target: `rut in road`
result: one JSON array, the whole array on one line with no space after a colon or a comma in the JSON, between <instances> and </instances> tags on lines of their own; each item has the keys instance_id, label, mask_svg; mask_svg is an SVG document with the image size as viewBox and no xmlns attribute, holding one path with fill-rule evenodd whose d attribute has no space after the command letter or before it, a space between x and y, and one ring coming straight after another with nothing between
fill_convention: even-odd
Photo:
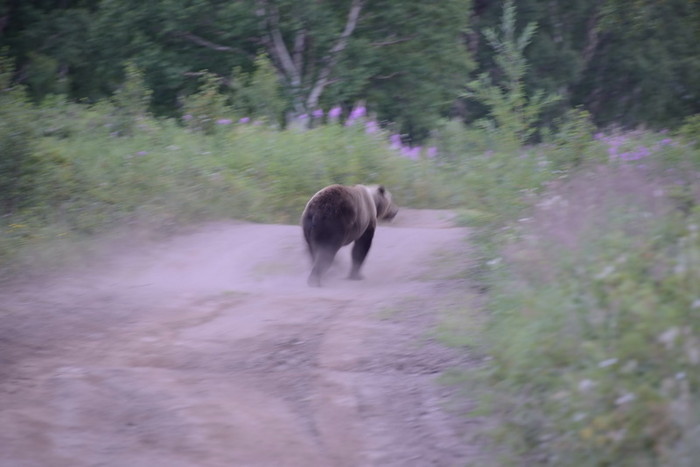
<instances>
[{"instance_id":1,"label":"rut in road","mask_svg":"<svg viewBox=\"0 0 700 467\"><path fill-rule=\"evenodd\" d=\"M2 291L0 342L0 427L0 464L4 466L447 466L477 463L484 455L474 435L481 421L445 408L457 401L466 410L471 402L450 397L454 389L436 383L439 373L451 367L472 365L467 354L446 348L429 336L438 310L455 290L464 288L463 280L445 273L460 268L466 230L452 226L451 212L402 209L392 226L380 225L363 270L365 281L345 281L350 262L348 248L342 249L321 289L306 286L309 265L299 226L219 223L147 248L135 246L88 270L61 275L37 284L16 285Z\"/></svg>"}]
</instances>

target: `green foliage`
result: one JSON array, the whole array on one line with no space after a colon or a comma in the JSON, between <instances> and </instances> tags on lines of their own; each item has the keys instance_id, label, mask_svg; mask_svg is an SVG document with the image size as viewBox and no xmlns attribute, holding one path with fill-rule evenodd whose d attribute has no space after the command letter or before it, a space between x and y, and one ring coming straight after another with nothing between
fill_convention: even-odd
<instances>
[{"instance_id":1,"label":"green foliage","mask_svg":"<svg viewBox=\"0 0 700 467\"><path fill-rule=\"evenodd\" d=\"M492 118L492 122L481 122L481 126L487 129L492 128L505 150L514 150L528 142L538 129L537 124L544 109L561 98L553 94L547 95L540 89L527 96L524 78L527 71L527 64L524 54L525 48L529 45L536 30L535 23L529 23L520 35L516 37L516 12L513 1L505 1L500 28L500 34L491 28L485 30L484 35L495 52L495 62L503 76L497 83L488 73L483 73L467 85L468 91L463 96L473 99L487 107Z\"/></svg>"},{"instance_id":2,"label":"green foliage","mask_svg":"<svg viewBox=\"0 0 700 467\"><path fill-rule=\"evenodd\" d=\"M190 75L203 69L224 78L237 68L235 79L258 72L249 96L254 102L239 103L279 119L279 98L284 100L283 108L300 114L366 100L382 119L397 121L403 131L420 138L427 135L439 115L448 111L461 86L460 77L472 68L469 56L460 39L470 17L471 0L445 0L438 7L418 0L364 2L355 28L343 48L339 45L353 1L301 2L287 0L224 2L216 0L147 2L132 0L115 0L95 2L48 2L30 0L12 3L6 17L8 26L0 37L0 45L9 44L21 68L27 72L34 98L38 101L48 93L65 92L73 99L101 100L111 95L123 83L123 67L130 61L142 69L153 94L153 111L160 115L172 116L179 113L180 98L195 91ZM267 54L283 93L270 101L273 72L256 61L261 52Z\"/></svg>"},{"instance_id":3,"label":"green foliage","mask_svg":"<svg viewBox=\"0 0 700 467\"><path fill-rule=\"evenodd\" d=\"M351 56L337 74L338 78L354 77L361 73L366 81L358 94L348 96L355 99L366 98L369 108L376 112L379 120L392 122L398 132L409 135L411 139L420 141L426 138L435 127L442 116L453 115L453 105L463 88L464 77L474 70L475 65L470 54L463 44L462 39L471 19L471 9L474 2L470 0L446 0L437 4L421 1L382 0L368 3L368 11L365 23L361 24L360 36L350 52ZM353 89L341 82L328 89L331 96L338 88L345 93Z\"/></svg>"},{"instance_id":4,"label":"green foliage","mask_svg":"<svg viewBox=\"0 0 700 467\"><path fill-rule=\"evenodd\" d=\"M122 135L132 135L137 124L147 116L152 92L145 85L143 72L132 63L128 62L125 68L125 79L122 85L114 94L112 98L116 113L115 120L115 133Z\"/></svg>"},{"instance_id":5,"label":"green foliage","mask_svg":"<svg viewBox=\"0 0 700 467\"><path fill-rule=\"evenodd\" d=\"M201 84L199 90L186 98L183 108L185 122L187 127L195 131L202 132L206 134L214 134L217 127L217 120L232 113L227 104L227 97L221 93L221 79L216 75L206 71L202 71L200 79Z\"/></svg>"},{"instance_id":6,"label":"green foliage","mask_svg":"<svg viewBox=\"0 0 700 467\"><path fill-rule=\"evenodd\" d=\"M584 165L590 165L605 162L606 154L599 150L598 146L594 140L595 127L592 122L590 113L580 109L571 109L555 122L557 129L555 134L550 139L554 149L548 152L552 170L564 173L580 168Z\"/></svg>"},{"instance_id":7,"label":"green foliage","mask_svg":"<svg viewBox=\"0 0 700 467\"><path fill-rule=\"evenodd\" d=\"M33 157L36 131L34 126L35 112L32 106L28 102L23 88L11 85L10 80L14 70L8 58L0 55L0 214L10 213L21 207L29 201L34 184L32 177L36 169L37 162Z\"/></svg>"},{"instance_id":8,"label":"green foliage","mask_svg":"<svg viewBox=\"0 0 700 467\"><path fill-rule=\"evenodd\" d=\"M578 86L579 93L588 93L589 107L594 111L597 123L633 126L643 122L652 127L661 128L670 125L677 125L685 117L699 112L700 83L695 78L700 70L700 57L697 47L700 36L700 11L696 1L672 0L661 2L608 0L599 7L598 35L602 38Z\"/></svg>"},{"instance_id":9,"label":"green foliage","mask_svg":"<svg viewBox=\"0 0 700 467\"><path fill-rule=\"evenodd\" d=\"M686 141L693 144L698 144L700 141L700 114L696 114L685 119L682 126L678 130L677 134Z\"/></svg>"},{"instance_id":10,"label":"green foliage","mask_svg":"<svg viewBox=\"0 0 700 467\"><path fill-rule=\"evenodd\" d=\"M40 100L50 94L65 94L67 90L67 80L60 77L58 60L45 54L33 53L29 55L30 62L27 73L28 77L28 87L34 99Z\"/></svg>"},{"instance_id":11,"label":"green foliage","mask_svg":"<svg viewBox=\"0 0 700 467\"><path fill-rule=\"evenodd\" d=\"M583 176L561 191L549 194L522 235L528 239L511 244L505 259L508 268L495 284L492 306L496 317L488 334L494 358L493 379L517 393L507 409L520 413L513 430L528 437L524 444L545 454L550 462L559 465L639 465L648 461L665 465L683 461L674 451L695 449L693 432L700 423L700 412L694 402L699 393L700 329L697 325L700 275L700 241L697 214L685 219L675 211L660 205L651 192L660 187L625 171ZM587 215L585 221L564 223L566 214L552 212L564 206ZM633 188L635 197L623 190Z\"/></svg>"},{"instance_id":12,"label":"green foliage","mask_svg":"<svg viewBox=\"0 0 700 467\"><path fill-rule=\"evenodd\" d=\"M454 185L450 186L439 170L427 161L415 162L399 156L388 147L385 136L380 133L367 134L362 126L325 125L306 131L279 131L264 125L242 124L221 126L211 135L182 128L173 121L148 121L149 131L137 131L129 138L116 137L113 132L114 109L110 103L78 107L56 98L46 102L50 107L35 109L25 120L45 129L26 150L32 166L25 184L9 186L21 199L0 221L0 259L4 265L0 276L17 272L22 266L43 267L53 259L47 251L112 231L144 228L167 233L181 225L206 220L228 218L296 223L306 202L322 186L334 183L382 183L389 186L401 206L447 206L454 203ZM58 125L56 121L70 120L72 125ZM16 111L17 107L2 106L1 110ZM16 124L24 119L0 120Z\"/></svg>"},{"instance_id":13,"label":"green foliage","mask_svg":"<svg viewBox=\"0 0 700 467\"><path fill-rule=\"evenodd\" d=\"M470 123L483 117L483 107L467 106L459 99L464 77L476 67L494 79L476 86L503 84L497 76L504 71L492 42L502 40L502 2L444 0L438 5L418 0L379 0L363 3L362 13L342 52L332 54L346 23L352 0L329 2L302 2L287 0L226 2L215 0L142 2L136 0L68 1L22 0L2 6L3 29L0 46L9 46L33 101L38 102L49 94L62 93L75 100L89 99L90 103L107 98L122 84L124 66L131 61L141 68L153 93L153 111L159 115L178 115L181 97L194 91L190 73L205 69L223 78L238 66L244 75L256 70L255 57L262 51L268 54L283 85L285 107L299 113L364 101L382 120L396 123L400 132L416 140L426 138L439 118L457 117ZM676 126L683 118L700 112L699 60L697 44L700 39L700 14L695 1L683 0L650 1L518 0L518 21L525 32L529 23L539 27L522 53L531 64L524 77L524 96L561 94L562 99L539 117L548 124L573 105L587 109L597 125L649 126ZM334 62L325 87L311 108L302 109L325 65ZM264 22L259 9L264 3L275 13ZM281 43L273 42L271 23L275 23ZM484 41L475 31L488 30L494 32ZM295 72L282 64L295 63Z\"/></svg>"},{"instance_id":14,"label":"green foliage","mask_svg":"<svg viewBox=\"0 0 700 467\"><path fill-rule=\"evenodd\" d=\"M249 74L243 72L240 67L234 70L233 85L236 106L242 114L260 120L264 120L275 126L280 126L286 103L282 95L282 90L277 73L269 58L261 53L256 59L254 72Z\"/></svg>"},{"instance_id":15,"label":"green foliage","mask_svg":"<svg viewBox=\"0 0 700 467\"><path fill-rule=\"evenodd\" d=\"M546 465L691 465L697 454L697 431L700 426L700 382L698 368L700 364L700 230L700 177L690 161L698 159L698 149L662 135L639 132L591 137L587 116L577 111L552 139L560 143L542 145L536 149L553 169L548 180L536 179L528 189L499 191L499 204L489 205L496 215L485 216L470 208L463 218L475 228L476 256L481 262L473 277L487 287L489 320L477 345L492 358L472 381L480 381L488 395L483 400L503 423L497 428L501 443L510 447L513 459L535 459ZM492 175L488 164L475 164L472 184ZM586 158L566 157L566 143L581 149ZM501 184L513 183L505 177Z\"/></svg>"},{"instance_id":16,"label":"green foliage","mask_svg":"<svg viewBox=\"0 0 700 467\"><path fill-rule=\"evenodd\" d=\"M562 100L547 113L545 120L557 117L568 108L581 106L590 112L596 125L632 128L640 125L661 128L678 125L684 117L699 112L697 72L700 65L697 44L700 39L700 12L695 1L671 0L662 2L611 0L596 2L585 0L517 0L519 24L536 23L538 32L525 52L530 68L526 78L527 94L539 89L562 95ZM502 2L479 2L469 26L478 31L499 24ZM487 72L495 68L493 51L487 43L472 39L470 44L482 71ZM469 112L465 116L470 120L479 116Z\"/></svg>"}]
</instances>

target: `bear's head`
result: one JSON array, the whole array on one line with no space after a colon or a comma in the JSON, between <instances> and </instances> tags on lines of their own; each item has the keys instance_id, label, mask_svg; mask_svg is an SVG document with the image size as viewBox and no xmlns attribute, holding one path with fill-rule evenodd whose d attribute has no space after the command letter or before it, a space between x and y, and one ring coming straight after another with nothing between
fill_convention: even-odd
<instances>
[{"instance_id":1,"label":"bear's head","mask_svg":"<svg viewBox=\"0 0 700 467\"><path fill-rule=\"evenodd\" d=\"M381 185L376 185L369 187L377 209L377 219L384 220L390 220L394 218L398 212L399 208L393 202L391 193Z\"/></svg>"}]
</instances>

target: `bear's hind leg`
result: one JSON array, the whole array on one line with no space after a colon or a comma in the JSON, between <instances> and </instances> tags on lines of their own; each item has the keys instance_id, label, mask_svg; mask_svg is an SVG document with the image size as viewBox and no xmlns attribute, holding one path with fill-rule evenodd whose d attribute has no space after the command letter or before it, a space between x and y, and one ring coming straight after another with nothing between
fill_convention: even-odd
<instances>
[{"instance_id":1,"label":"bear's hind leg","mask_svg":"<svg viewBox=\"0 0 700 467\"><path fill-rule=\"evenodd\" d=\"M372 243L375 227L368 227L361 237L357 239L354 243L352 251L352 267L348 278L354 280L360 280L363 278L359 272L362 265L367 255Z\"/></svg>"},{"instance_id":2,"label":"bear's hind leg","mask_svg":"<svg viewBox=\"0 0 700 467\"><path fill-rule=\"evenodd\" d=\"M310 286L321 287L321 278L330 267L338 250L337 248L321 248L317 247L313 249L313 267L307 281Z\"/></svg>"}]
</instances>

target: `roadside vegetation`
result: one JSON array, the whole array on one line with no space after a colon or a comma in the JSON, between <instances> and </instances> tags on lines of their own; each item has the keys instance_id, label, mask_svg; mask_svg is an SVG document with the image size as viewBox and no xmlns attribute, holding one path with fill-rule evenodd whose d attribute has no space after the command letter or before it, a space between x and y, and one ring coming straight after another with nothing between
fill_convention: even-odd
<instances>
[{"instance_id":1,"label":"roadside vegetation","mask_svg":"<svg viewBox=\"0 0 700 467\"><path fill-rule=\"evenodd\" d=\"M0 94L0 111L13 118L0 118L0 135L5 153L0 184L4 194L1 219L0 256L6 274L26 266L44 267L68 259L51 256L49 245L77 243L104 232L129 229L168 233L179 227L196 222L228 218L265 222L296 223L307 200L320 188L331 183L385 183L405 205L458 207L458 195L446 185L449 175L424 158L409 159L389 146L386 133L373 121L359 116L355 122L328 116L313 129L275 129L264 121L237 116L230 108L214 114L209 106L187 116L214 125L206 130L169 119L157 119L136 109L121 108L112 101L89 106L71 103L57 97L37 106L28 103L19 87ZM46 263L35 255L46 253Z\"/></svg>"},{"instance_id":2,"label":"roadside vegetation","mask_svg":"<svg viewBox=\"0 0 700 467\"><path fill-rule=\"evenodd\" d=\"M533 114L525 109L546 100L528 100L517 85L523 57L517 46L528 41L529 28L517 37L512 34L513 17L503 16L502 37L489 33L510 84L498 88L484 77L469 87L482 86L475 96L491 109L492 119L482 125L488 132L447 125L439 134L438 151L463 174L465 199L464 222L473 228L477 253L470 277L486 296L484 326L470 329L475 310L462 310L466 324L452 326L463 335L447 335L447 341L475 348L485 357L480 370L456 375L470 391L480 392L481 412L496 417L495 440L506 464L579 465L694 465L700 457L700 249L700 126L696 115L675 131L597 131L585 111L572 109L553 132L538 145L524 145L522 136L535 129L521 116Z\"/></svg>"},{"instance_id":3,"label":"roadside vegetation","mask_svg":"<svg viewBox=\"0 0 700 467\"><path fill-rule=\"evenodd\" d=\"M381 119L362 104L341 107L318 101L318 108L294 113L281 124L285 103L271 60L257 54L251 73L238 70L235 99L221 84L221 75L197 71L197 88L182 98L180 115L153 112L153 93L143 72L132 61L124 64L118 91L85 103L53 90L43 95L12 79L17 74L11 59L0 64L0 279L67 264L95 238L110 232L144 230L164 235L193 223L224 219L296 223L307 199L320 188L330 183L384 183L402 206L456 209L472 233L474 266L465 273L484 295L483 319L454 328L471 332L448 339L484 356L482 368L460 376L470 390L480 394L480 410L498 420L494 436L506 463L534 465L695 465L700 455L700 116L687 116L680 124L667 104L658 120L675 123L670 129L650 129L631 117L633 108L651 112L647 101L594 115L588 111L601 103L582 99L588 110L570 105L577 99L561 94L545 79L533 81L526 50L533 43L542 50L534 23L519 28L513 3L507 1L498 25L485 30L482 41L492 49L488 68L462 84L460 98L480 109L469 116L422 119L418 108L394 110L396 100L383 94L380 114L402 121L400 126ZM616 2L608 2L608 21L622 20ZM637 127L615 128L613 115L623 115ZM369 59L365 65L386 77L393 74ZM588 94L579 88L579 95L600 96L600 82ZM644 33L639 24L628 27L630 36ZM199 36L179 31L186 40L197 41ZM463 320L473 320L474 310L464 310ZM347 89L331 97L351 96Z\"/></svg>"}]
</instances>

